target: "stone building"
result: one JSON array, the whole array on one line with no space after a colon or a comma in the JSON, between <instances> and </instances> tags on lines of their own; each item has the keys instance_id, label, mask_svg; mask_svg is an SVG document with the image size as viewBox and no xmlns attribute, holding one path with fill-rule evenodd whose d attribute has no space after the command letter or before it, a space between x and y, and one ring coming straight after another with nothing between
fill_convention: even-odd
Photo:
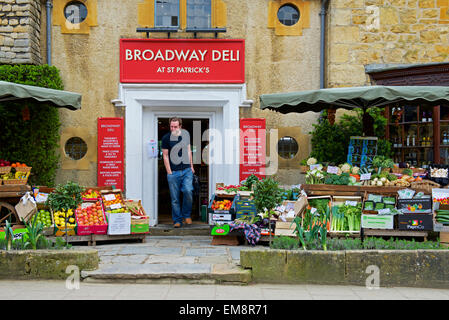
<instances>
[{"instance_id":1,"label":"stone building","mask_svg":"<svg viewBox=\"0 0 449 320\"><path fill-rule=\"evenodd\" d=\"M418 66L422 64L444 63L449 53L449 0L199 0L0 0L0 63L12 64L21 63L41 64L50 63L60 69L66 90L83 94L82 110L74 112L61 110L61 166L57 178L58 183L73 179L85 185L97 185L97 119L103 117L123 117L125 121L125 188L128 196L142 199L148 211L156 213L162 192L159 165L145 158L144 142L148 139L157 140L167 118L176 113L189 119L202 119L201 124L213 129L238 128L238 120L244 118L265 118L267 129L278 129L278 139L286 138L286 157L279 156L277 178L284 184L295 184L302 181L299 173L299 162L308 156L310 151L310 132L319 115L315 113L281 115L271 111L261 111L258 101L260 94L318 89L324 87L362 86L372 84L369 70L382 70L387 67ZM121 83L121 39L148 39L168 39L181 42L185 39L208 39L213 41L244 39L244 81L240 83L143 82L137 83ZM208 193L219 182L230 184L238 183L238 164L229 166L211 166L207 168ZM64 150L68 141L84 144L85 149L81 157L74 157ZM154 213L152 223L158 222Z\"/></svg>"}]
</instances>

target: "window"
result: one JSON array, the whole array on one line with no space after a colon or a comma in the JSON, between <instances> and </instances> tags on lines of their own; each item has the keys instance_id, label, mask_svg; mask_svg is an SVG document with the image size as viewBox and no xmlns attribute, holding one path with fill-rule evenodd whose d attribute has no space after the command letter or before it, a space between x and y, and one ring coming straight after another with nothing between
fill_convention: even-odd
<instances>
[{"instance_id":1,"label":"window","mask_svg":"<svg viewBox=\"0 0 449 320\"><path fill-rule=\"evenodd\" d=\"M86 155L87 151L87 146L86 142L82 139L78 137L73 137L69 139L68 139L65 145L65 152L68 157L73 160L79 160L83 158Z\"/></svg>"},{"instance_id":2,"label":"window","mask_svg":"<svg viewBox=\"0 0 449 320\"><path fill-rule=\"evenodd\" d=\"M155 15L155 23L156 27L179 27L179 19L180 7L179 0L156 0Z\"/></svg>"},{"instance_id":3,"label":"window","mask_svg":"<svg viewBox=\"0 0 449 320\"><path fill-rule=\"evenodd\" d=\"M211 28L211 21L212 11L211 0L187 0L187 28Z\"/></svg>"},{"instance_id":4,"label":"window","mask_svg":"<svg viewBox=\"0 0 449 320\"><path fill-rule=\"evenodd\" d=\"M297 142L294 138L287 136L285 136L280 139L278 143L278 152L279 156L285 159L293 159L297 154L299 150L299 147Z\"/></svg>"},{"instance_id":5,"label":"window","mask_svg":"<svg viewBox=\"0 0 449 320\"><path fill-rule=\"evenodd\" d=\"M73 24L78 24L84 21L87 17L88 11L86 6L82 3L78 1L72 1L67 4L64 9L64 15L67 21L68 21Z\"/></svg>"},{"instance_id":6,"label":"window","mask_svg":"<svg viewBox=\"0 0 449 320\"><path fill-rule=\"evenodd\" d=\"M300 13L297 7L292 4L287 4L280 7L277 14L278 19L283 25L288 26L292 26L296 24L299 20L300 16Z\"/></svg>"}]
</instances>

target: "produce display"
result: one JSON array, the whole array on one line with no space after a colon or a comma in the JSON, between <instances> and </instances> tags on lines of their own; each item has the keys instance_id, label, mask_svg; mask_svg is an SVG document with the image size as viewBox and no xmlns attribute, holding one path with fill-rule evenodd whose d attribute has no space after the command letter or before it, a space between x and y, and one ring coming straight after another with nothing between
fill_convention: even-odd
<instances>
[{"instance_id":1,"label":"produce display","mask_svg":"<svg viewBox=\"0 0 449 320\"><path fill-rule=\"evenodd\" d=\"M11 166L11 162L3 159L0 159L0 167L6 167Z\"/></svg>"},{"instance_id":2,"label":"produce display","mask_svg":"<svg viewBox=\"0 0 449 320\"><path fill-rule=\"evenodd\" d=\"M130 200L126 200L128 201L125 201L126 208L128 209L132 216L141 217L146 217L146 215L142 206L141 205L140 200L139 202Z\"/></svg>"},{"instance_id":3,"label":"produce display","mask_svg":"<svg viewBox=\"0 0 449 320\"><path fill-rule=\"evenodd\" d=\"M76 220L75 213L73 209L69 209L67 212L64 210L54 212L54 218L55 226L57 227L61 230L64 230L67 226L67 229L74 229L76 226Z\"/></svg>"},{"instance_id":4,"label":"produce display","mask_svg":"<svg viewBox=\"0 0 449 320\"><path fill-rule=\"evenodd\" d=\"M215 200L212 202L211 209L214 210L219 210L228 211L231 209L232 205L232 202L233 201L225 199L227 200L223 200L219 201Z\"/></svg>"},{"instance_id":5,"label":"produce display","mask_svg":"<svg viewBox=\"0 0 449 320\"><path fill-rule=\"evenodd\" d=\"M101 197L99 192L97 191L91 190L93 189L89 189L82 193L82 197L85 199L99 199Z\"/></svg>"},{"instance_id":6,"label":"produce display","mask_svg":"<svg viewBox=\"0 0 449 320\"><path fill-rule=\"evenodd\" d=\"M340 206L333 208L331 230L334 231L359 231L360 229L362 209L362 204L358 202L356 206L344 204Z\"/></svg>"},{"instance_id":7,"label":"produce display","mask_svg":"<svg viewBox=\"0 0 449 320\"><path fill-rule=\"evenodd\" d=\"M41 209L36 213L37 217L36 216L37 223L41 223L44 227L50 227L53 225L50 211Z\"/></svg>"},{"instance_id":8,"label":"produce display","mask_svg":"<svg viewBox=\"0 0 449 320\"><path fill-rule=\"evenodd\" d=\"M84 203L76 209L75 214L76 212L76 218L79 226L99 226L105 224L105 220L103 212L103 209L101 201L89 203Z\"/></svg>"},{"instance_id":9,"label":"produce display","mask_svg":"<svg viewBox=\"0 0 449 320\"><path fill-rule=\"evenodd\" d=\"M326 225L326 228L329 232L330 228L330 215L331 211L330 210L331 202L329 198L309 199L309 204L304 214L303 219L303 226L308 229L313 226L317 224L322 225Z\"/></svg>"},{"instance_id":10,"label":"produce display","mask_svg":"<svg viewBox=\"0 0 449 320\"><path fill-rule=\"evenodd\" d=\"M368 194L368 195L363 205L363 211L377 211L385 209L389 209L392 210L396 208L396 198L393 196L387 196L375 194Z\"/></svg>"},{"instance_id":11,"label":"produce display","mask_svg":"<svg viewBox=\"0 0 449 320\"><path fill-rule=\"evenodd\" d=\"M449 210L436 210L436 212L435 221L442 224L446 226L449 226Z\"/></svg>"},{"instance_id":12,"label":"produce display","mask_svg":"<svg viewBox=\"0 0 449 320\"><path fill-rule=\"evenodd\" d=\"M390 172L394 165L391 159L380 156L376 156L373 161L373 168L353 166L348 163L343 164L338 166L338 170L335 172L325 172L322 167L307 171L305 179L306 184L321 184L338 185L361 186L371 186L380 187L384 186L403 187L410 187L412 182L424 181L421 177L414 177L411 169L404 169L401 174L397 175Z\"/></svg>"}]
</instances>

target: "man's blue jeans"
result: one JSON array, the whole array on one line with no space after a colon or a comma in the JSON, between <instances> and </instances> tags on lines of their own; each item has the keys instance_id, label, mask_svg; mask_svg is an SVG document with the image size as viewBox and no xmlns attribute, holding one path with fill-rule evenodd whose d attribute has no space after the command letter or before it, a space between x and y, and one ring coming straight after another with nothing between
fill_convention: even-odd
<instances>
[{"instance_id":1,"label":"man's blue jeans","mask_svg":"<svg viewBox=\"0 0 449 320\"><path fill-rule=\"evenodd\" d=\"M191 217L192 208L193 200L193 173L190 167L183 170L173 171L172 174L167 174L167 178L171 197L172 213L172 218L175 224L178 223L182 224L182 220ZM183 193L182 204L181 203L181 192Z\"/></svg>"}]
</instances>

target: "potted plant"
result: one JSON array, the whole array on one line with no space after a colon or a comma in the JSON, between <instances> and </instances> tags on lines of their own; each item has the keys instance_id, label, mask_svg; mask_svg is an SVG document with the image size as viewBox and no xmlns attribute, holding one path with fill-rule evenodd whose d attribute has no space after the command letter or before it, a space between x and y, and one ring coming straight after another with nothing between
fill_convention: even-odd
<instances>
[{"instance_id":1,"label":"potted plant","mask_svg":"<svg viewBox=\"0 0 449 320\"><path fill-rule=\"evenodd\" d=\"M69 181L66 185L59 185L56 187L54 192L50 193L45 204L53 210L53 212L58 211L63 211L66 213L65 220L67 220L67 212L72 209L73 210L77 208L83 201L82 197L82 193L86 190L74 182ZM65 233L66 235L66 242L68 246L68 240L67 223Z\"/></svg>"},{"instance_id":2,"label":"potted plant","mask_svg":"<svg viewBox=\"0 0 449 320\"><path fill-rule=\"evenodd\" d=\"M256 182L254 190L254 200L256 208L258 213L263 213L264 217L269 219L269 234L270 238L269 240L271 245L271 217L274 212L274 209L282 203L282 191L279 187L279 183L272 178L266 178L257 182Z\"/></svg>"}]
</instances>

